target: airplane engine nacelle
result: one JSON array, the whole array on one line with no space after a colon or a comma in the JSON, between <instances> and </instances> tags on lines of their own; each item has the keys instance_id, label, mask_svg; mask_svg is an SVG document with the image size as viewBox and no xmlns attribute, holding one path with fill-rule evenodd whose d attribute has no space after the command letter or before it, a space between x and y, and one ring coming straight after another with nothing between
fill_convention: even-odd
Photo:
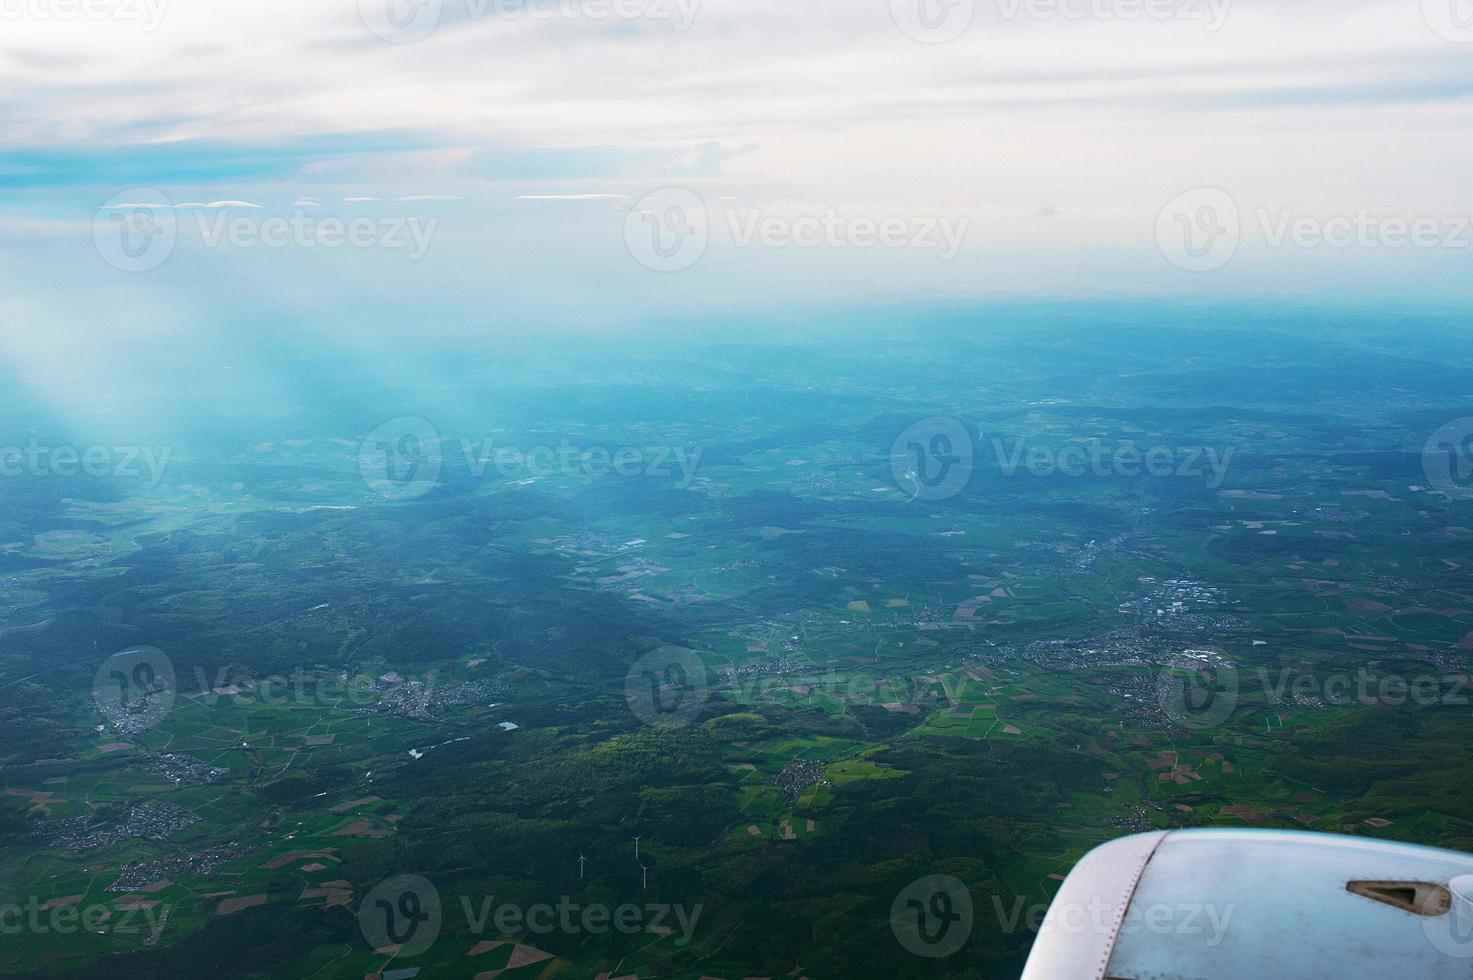
<instances>
[{"instance_id":1,"label":"airplane engine nacelle","mask_svg":"<svg viewBox=\"0 0 1473 980\"><path fill-rule=\"evenodd\" d=\"M1298 832L1206 829L1149 833L1120 839L1093 850L1073 869L1050 906L1022 980L1387 980L1470 980L1473 976L1473 855L1363 838Z\"/></svg>"}]
</instances>

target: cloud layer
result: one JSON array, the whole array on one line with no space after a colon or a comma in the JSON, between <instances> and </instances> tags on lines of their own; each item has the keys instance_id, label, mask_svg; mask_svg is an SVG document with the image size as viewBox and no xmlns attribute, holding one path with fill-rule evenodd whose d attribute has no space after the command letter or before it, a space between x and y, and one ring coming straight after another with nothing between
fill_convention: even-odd
<instances>
[{"instance_id":1,"label":"cloud layer","mask_svg":"<svg viewBox=\"0 0 1473 980\"><path fill-rule=\"evenodd\" d=\"M1472 146L1473 43L1441 0L517 0L253 0L110 0L108 18L63 17L49 0L24 0L0 24L0 240L0 284L34 323L74 317L74 304L55 301L57 269L83 281L68 284L72 297L126 297L179 317L219 315L218 297L248 290L247 304L283 312L322 298L324 259L284 253L195 252L190 240L151 278L126 278L96 261L89 227L102 204L133 187L156 189L180 208L393 221L407 215L439 222L434 246L412 271L381 255L333 255L334 308L416 308L427 316L493 308L520 317L636 316L666 304L850 297L969 297L1008 293L1281 293L1313 297L1360 289L1466 295L1468 256L1429 250L1262 249L1259 217L1285 211L1325 218L1376 208L1412 217L1473 215L1466 165ZM844 218L967 221L967 243L953 262L900 250L733 246L725 229L833 211ZM1207 278L1164 263L1154 234L1162 208L1183 190L1221 187L1241 206L1246 241L1233 265ZM689 273L652 280L628 259L626 220L647 193L670 185L695 191L710 208L711 247Z\"/></svg>"}]
</instances>

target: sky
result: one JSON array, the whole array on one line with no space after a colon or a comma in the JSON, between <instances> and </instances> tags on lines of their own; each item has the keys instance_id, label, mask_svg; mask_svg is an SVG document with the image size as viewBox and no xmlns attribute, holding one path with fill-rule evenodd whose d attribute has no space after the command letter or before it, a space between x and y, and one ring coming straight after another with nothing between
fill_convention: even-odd
<instances>
[{"instance_id":1,"label":"sky","mask_svg":"<svg viewBox=\"0 0 1473 980\"><path fill-rule=\"evenodd\" d=\"M41 378L108 356L105 345L269 322L338 334L532 330L548 324L606 330L641 320L863 301L896 304L1026 297L1281 297L1297 302L1464 302L1472 285L1473 7L1465 0L251 0L0 0L0 357L23 361Z\"/></svg>"}]
</instances>

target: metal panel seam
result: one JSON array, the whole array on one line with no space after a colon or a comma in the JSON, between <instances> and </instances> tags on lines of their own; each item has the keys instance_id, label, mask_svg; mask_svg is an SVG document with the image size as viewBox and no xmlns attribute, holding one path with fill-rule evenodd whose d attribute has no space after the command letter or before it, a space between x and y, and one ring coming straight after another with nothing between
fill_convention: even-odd
<instances>
[{"instance_id":1,"label":"metal panel seam","mask_svg":"<svg viewBox=\"0 0 1473 980\"><path fill-rule=\"evenodd\" d=\"M1104 980L1126 915L1135 895L1144 872L1162 843L1172 835L1170 831L1156 840L1151 850L1142 861L1129 885L1123 901L1118 906L1109 936L1103 959L1096 972L1093 980Z\"/></svg>"}]
</instances>

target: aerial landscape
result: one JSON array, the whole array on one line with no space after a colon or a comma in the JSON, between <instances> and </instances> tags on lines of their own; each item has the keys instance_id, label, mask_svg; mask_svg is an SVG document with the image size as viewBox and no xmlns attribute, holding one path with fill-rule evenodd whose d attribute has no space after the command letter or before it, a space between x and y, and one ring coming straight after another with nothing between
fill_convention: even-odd
<instances>
[{"instance_id":1,"label":"aerial landscape","mask_svg":"<svg viewBox=\"0 0 1473 980\"><path fill-rule=\"evenodd\" d=\"M1473 19L1464 0L127 0L0 0L0 979L79 980L1466 980L1473 955L1473 201Z\"/></svg>"},{"instance_id":2,"label":"aerial landscape","mask_svg":"<svg viewBox=\"0 0 1473 980\"><path fill-rule=\"evenodd\" d=\"M1473 368L1429 322L1419 349L1359 329L1300 338L1264 320L1140 332L1137 307L1094 306L1036 323L1021 309L974 312L995 327L973 350L986 376L952 370L942 355L971 323L953 311L902 328L856 333L846 348L754 337L741 344L486 351L415 400L296 348L282 370L304 405L271 421L194 416L189 440L148 451L166 467L17 481L3 519L4 877L16 911L0 957L12 975L160 976L188 961L216 976L363 976L414 965L434 976L709 976L1008 975L1063 875L1089 847L1134 830L1209 826L1305 828L1473 849L1473 802L1460 775L1470 758L1472 613L1465 578L1472 489L1433 436L1472 407ZM964 945L941 961L911 953L892 927L892 903L932 874L965 881L971 903ZM55 422L7 396L43 467L61 467ZM309 403L326 398L353 406L326 429ZM192 366L203 377L251 354L241 347ZM400 946L405 935L434 908L432 943Z\"/></svg>"}]
</instances>

